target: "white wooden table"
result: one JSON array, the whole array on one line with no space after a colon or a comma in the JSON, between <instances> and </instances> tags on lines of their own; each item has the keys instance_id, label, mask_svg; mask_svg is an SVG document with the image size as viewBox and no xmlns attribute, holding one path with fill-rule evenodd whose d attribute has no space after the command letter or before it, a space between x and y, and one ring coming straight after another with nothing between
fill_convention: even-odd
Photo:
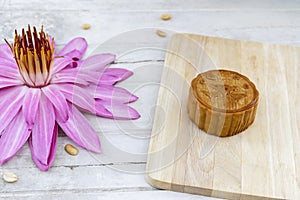
<instances>
[{"instance_id":1,"label":"white wooden table","mask_svg":"<svg viewBox=\"0 0 300 200\"><path fill-rule=\"evenodd\" d=\"M213 36L295 45L300 45L300 1L258 0L241 2L234 0L187 0L183 1L159 0L146 1L134 0L127 1L115 0L106 1L102 0L57 0L51 1L28 0L0 0L0 39L12 39L14 29L25 27L29 24L39 26L44 25L47 32L54 36L59 49L71 38L78 36L84 36L90 45L87 54L103 52L111 52L119 55L117 62L111 66L130 69L136 74L120 85L134 92L141 99L132 105L141 113L142 117L135 121L115 121L86 115L99 133L104 151L101 155L92 154L82 149L77 157L69 156L64 150L64 145L73 142L66 137L59 137L58 142L56 159L51 169L47 172L40 172L32 162L29 149L26 144L12 160L0 168L0 173L11 171L17 174L19 178L18 182L9 185L0 179L0 198L8 197L18 199L105 199L211 199L211 198L154 189L146 183L144 176L149 138L151 131L156 99L164 60L165 50L169 37L161 38L154 33L156 29L167 29L168 35L177 32L188 32ZM159 15L163 13L171 13L174 17L169 21L162 21ZM91 24L91 29L85 31L80 27L85 23Z\"/></svg>"}]
</instances>

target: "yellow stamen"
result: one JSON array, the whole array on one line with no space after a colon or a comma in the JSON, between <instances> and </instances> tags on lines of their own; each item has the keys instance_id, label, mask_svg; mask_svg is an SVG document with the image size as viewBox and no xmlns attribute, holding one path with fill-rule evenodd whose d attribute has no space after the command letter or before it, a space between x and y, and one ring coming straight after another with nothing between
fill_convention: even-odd
<instances>
[{"instance_id":1,"label":"yellow stamen","mask_svg":"<svg viewBox=\"0 0 300 200\"><path fill-rule=\"evenodd\" d=\"M32 61L33 61L33 57L31 52L26 53L29 55L30 55L31 58L29 59L31 59L29 63L28 61L28 66L27 64L29 76L32 81L35 82L35 74L34 65ZM29 64L30 63L32 64Z\"/></svg>"},{"instance_id":2,"label":"yellow stamen","mask_svg":"<svg viewBox=\"0 0 300 200\"><path fill-rule=\"evenodd\" d=\"M28 62L28 66L32 66L28 68L31 68L31 70L28 70L34 73L33 67L34 65L34 59L32 54L30 50L28 49L30 48L27 48L27 52Z\"/></svg>"},{"instance_id":3,"label":"yellow stamen","mask_svg":"<svg viewBox=\"0 0 300 200\"><path fill-rule=\"evenodd\" d=\"M41 73L41 69L39 57L36 51L37 50L34 50L34 54L35 68L35 72L37 73Z\"/></svg>"}]
</instances>

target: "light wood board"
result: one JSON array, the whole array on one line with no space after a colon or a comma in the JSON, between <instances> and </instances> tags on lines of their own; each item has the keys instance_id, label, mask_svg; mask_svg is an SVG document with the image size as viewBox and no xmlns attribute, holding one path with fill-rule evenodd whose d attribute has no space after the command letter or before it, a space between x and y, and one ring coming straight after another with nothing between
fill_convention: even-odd
<instances>
[{"instance_id":1,"label":"light wood board","mask_svg":"<svg viewBox=\"0 0 300 200\"><path fill-rule=\"evenodd\" d=\"M300 82L298 78L300 74L300 48L290 46L233 40L195 35L177 34L171 38L168 49L158 97L157 106L149 149L146 178L151 185L158 188L230 199L276 198L281 199L300 199L300 91ZM260 98L256 118L253 124L244 132L235 136L225 138L221 138L204 133L189 119L187 111L187 100L191 80L199 73L216 68L230 69L246 75L255 83L260 93Z\"/></svg>"}]
</instances>

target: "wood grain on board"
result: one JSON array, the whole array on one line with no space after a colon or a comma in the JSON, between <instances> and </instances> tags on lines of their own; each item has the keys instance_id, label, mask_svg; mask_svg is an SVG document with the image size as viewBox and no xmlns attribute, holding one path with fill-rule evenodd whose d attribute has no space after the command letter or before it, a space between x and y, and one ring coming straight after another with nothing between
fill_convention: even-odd
<instances>
[{"instance_id":1,"label":"wood grain on board","mask_svg":"<svg viewBox=\"0 0 300 200\"><path fill-rule=\"evenodd\" d=\"M169 44L157 102L157 106L149 149L146 178L151 185L158 188L230 199L276 198L281 199L300 199L300 186L299 179L300 161L299 112L300 85L298 79L300 75L299 65L300 53L299 47L225 39L205 36L184 34L175 34ZM222 138L206 134L195 125L188 117L187 106L188 93L192 79L199 73L209 70L221 68L236 71L248 77L256 86L260 94L260 98L255 121L247 130L235 136Z\"/></svg>"}]
</instances>

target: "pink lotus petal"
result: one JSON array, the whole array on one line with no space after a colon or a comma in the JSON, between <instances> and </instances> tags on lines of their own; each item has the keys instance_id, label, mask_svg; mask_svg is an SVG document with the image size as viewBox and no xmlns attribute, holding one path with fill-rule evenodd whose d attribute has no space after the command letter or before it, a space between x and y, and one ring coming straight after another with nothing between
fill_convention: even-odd
<instances>
[{"instance_id":1,"label":"pink lotus petal","mask_svg":"<svg viewBox=\"0 0 300 200\"><path fill-rule=\"evenodd\" d=\"M88 111L92 113L95 113L95 101L92 96L92 95L87 92L82 88L76 85L68 84L56 84L58 85L60 90L64 95L68 101L74 104L80 108L81 110Z\"/></svg>"},{"instance_id":2,"label":"pink lotus petal","mask_svg":"<svg viewBox=\"0 0 300 200\"><path fill-rule=\"evenodd\" d=\"M96 101L96 105L97 111L101 110L104 108L112 114L112 118L117 119L138 119L140 116L138 112L136 110L129 106L125 104L112 103L103 101ZM102 116L102 115L102 113L98 112L97 113L97 115ZM108 116L103 116L104 117L110 117Z\"/></svg>"},{"instance_id":3,"label":"pink lotus petal","mask_svg":"<svg viewBox=\"0 0 300 200\"><path fill-rule=\"evenodd\" d=\"M14 79L18 79L21 80L21 78L19 72L17 68L12 68L4 66L1 66L0 64L0 76L3 77Z\"/></svg>"},{"instance_id":4,"label":"pink lotus petal","mask_svg":"<svg viewBox=\"0 0 300 200\"><path fill-rule=\"evenodd\" d=\"M119 103L128 103L136 101L138 98L138 97L130 93L130 92L123 88L109 85L99 85L93 90L92 88L90 92L93 94L94 98L103 100L104 101Z\"/></svg>"},{"instance_id":5,"label":"pink lotus petal","mask_svg":"<svg viewBox=\"0 0 300 200\"><path fill-rule=\"evenodd\" d=\"M80 67L86 70L95 71L100 71L104 69L104 67L113 62L115 62L114 61L116 57L115 55L107 53L108 54L97 54L89 57L83 61L82 62L80 65Z\"/></svg>"},{"instance_id":6,"label":"pink lotus petal","mask_svg":"<svg viewBox=\"0 0 300 200\"><path fill-rule=\"evenodd\" d=\"M51 102L42 94L40 99L40 103L36 115L36 120L32 130L31 138L29 139L32 156L35 162L40 169L44 170L49 168L54 157L56 144L55 145L57 134L57 128L55 124L55 116L54 109Z\"/></svg>"},{"instance_id":7,"label":"pink lotus petal","mask_svg":"<svg viewBox=\"0 0 300 200\"><path fill-rule=\"evenodd\" d=\"M114 118L113 114L108 110L100 103L96 103L96 115L99 116L112 119Z\"/></svg>"},{"instance_id":8,"label":"pink lotus petal","mask_svg":"<svg viewBox=\"0 0 300 200\"><path fill-rule=\"evenodd\" d=\"M68 117L68 105L65 97L62 92L60 92L56 85L50 85L46 87L43 87L42 90L44 94L45 94L49 101L53 104L55 111L56 115L60 117L64 122L67 121Z\"/></svg>"},{"instance_id":9,"label":"pink lotus petal","mask_svg":"<svg viewBox=\"0 0 300 200\"><path fill-rule=\"evenodd\" d=\"M5 43L1 44L0 45L0 57L3 61L3 59L11 61L15 61L14 57L9 46Z\"/></svg>"},{"instance_id":10,"label":"pink lotus petal","mask_svg":"<svg viewBox=\"0 0 300 200\"><path fill-rule=\"evenodd\" d=\"M7 68L14 69L18 70L18 66L15 60L11 60L3 59L0 57L0 67L5 69Z\"/></svg>"},{"instance_id":11,"label":"pink lotus petal","mask_svg":"<svg viewBox=\"0 0 300 200\"><path fill-rule=\"evenodd\" d=\"M25 95L23 104L22 109L26 121L28 126L28 129L31 130L34 124L36 117L36 115L38 108L41 95L41 89L37 88L32 88L28 89Z\"/></svg>"},{"instance_id":12,"label":"pink lotus petal","mask_svg":"<svg viewBox=\"0 0 300 200\"><path fill-rule=\"evenodd\" d=\"M69 118L66 122L62 122L58 117L57 121L59 125L67 136L71 138L73 141L82 147L86 149L94 152L99 153L101 152L101 146L100 141L98 135L90 125L86 118L82 115L80 111L76 110L78 109L70 104L69 105Z\"/></svg>"},{"instance_id":13,"label":"pink lotus petal","mask_svg":"<svg viewBox=\"0 0 300 200\"><path fill-rule=\"evenodd\" d=\"M79 59L82 58L82 57L85 52L87 48L87 43L85 39L80 37L78 37L73 39L59 52L58 56L64 56L68 54L71 58L75 58ZM70 54L71 51L75 52L74 50L76 50L76 52L74 55ZM77 53L79 52L80 54Z\"/></svg>"},{"instance_id":14,"label":"pink lotus petal","mask_svg":"<svg viewBox=\"0 0 300 200\"><path fill-rule=\"evenodd\" d=\"M30 135L30 132L27 127L24 117L20 111L5 129L2 134L1 138L0 139L0 150L1 148L0 155L0 165L1 165L11 159L19 150L25 143Z\"/></svg>"},{"instance_id":15,"label":"pink lotus petal","mask_svg":"<svg viewBox=\"0 0 300 200\"><path fill-rule=\"evenodd\" d=\"M32 158L35 163L39 169L45 171L49 170L49 169L54 161L55 156L56 152L56 142L58 135L58 126L55 122L55 127L54 125L52 140L50 148L50 153L48 157L47 163L46 164L38 159L38 158L35 153L37 152L34 150L32 137L30 137L28 141L29 141L29 146L31 150Z\"/></svg>"},{"instance_id":16,"label":"pink lotus petal","mask_svg":"<svg viewBox=\"0 0 300 200\"><path fill-rule=\"evenodd\" d=\"M53 75L65 68L72 62L72 59L68 57L63 57L65 58L59 57L57 58L55 58L53 62L52 60L53 69L52 67L51 75Z\"/></svg>"},{"instance_id":17,"label":"pink lotus petal","mask_svg":"<svg viewBox=\"0 0 300 200\"><path fill-rule=\"evenodd\" d=\"M96 73L93 71L82 70L81 68L75 68L71 70L77 70L77 72L76 77L80 79L88 81L90 83L97 83L101 74L97 73Z\"/></svg>"},{"instance_id":18,"label":"pink lotus petal","mask_svg":"<svg viewBox=\"0 0 300 200\"><path fill-rule=\"evenodd\" d=\"M83 71L84 70L79 71L78 68L66 68L56 73L52 78L51 83L74 83L82 85L89 85L89 84L88 80L91 78L97 81L98 80L92 77L95 76L95 73L92 74L94 75L90 77L89 74L88 73Z\"/></svg>"},{"instance_id":19,"label":"pink lotus petal","mask_svg":"<svg viewBox=\"0 0 300 200\"><path fill-rule=\"evenodd\" d=\"M69 57L76 61L77 60L82 57L82 53L78 50L75 49L63 55L65 57Z\"/></svg>"},{"instance_id":20,"label":"pink lotus petal","mask_svg":"<svg viewBox=\"0 0 300 200\"><path fill-rule=\"evenodd\" d=\"M52 77L51 82L53 84L67 83L83 85L86 86L90 84L86 81L82 79L80 79L71 75L72 74L58 74L58 73Z\"/></svg>"},{"instance_id":21,"label":"pink lotus petal","mask_svg":"<svg viewBox=\"0 0 300 200\"><path fill-rule=\"evenodd\" d=\"M19 79L15 79L0 77L0 89L2 89L8 87L15 86L24 85L24 82Z\"/></svg>"},{"instance_id":22,"label":"pink lotus petal","mask_svg":"<svg viewBox=\"0 0 300 200\"><path fill-rule=\"evenodd\" d=\"M1 95L0 104L0 114L1 112L0 118L0 122L1 126L0 127L0 133L4 130L16 115L21 107L23 103L24 93L25 92L27 88L24 86L16 86L18 87L9 88L0 90L0 97Z\"/></svg>"},{"instance_id":23,"label":"pink lotus petal","mask_svg":"<svg viewBox=\"0 0 300 200\"><path fill-rule=\"evenodd\" d=\"M124 80L131 76L134 73L130 71L125 69L117 68L106 68L100 79L99 84L112 85L116 84L116 83Z\"/></svg>"}]
</instances>

